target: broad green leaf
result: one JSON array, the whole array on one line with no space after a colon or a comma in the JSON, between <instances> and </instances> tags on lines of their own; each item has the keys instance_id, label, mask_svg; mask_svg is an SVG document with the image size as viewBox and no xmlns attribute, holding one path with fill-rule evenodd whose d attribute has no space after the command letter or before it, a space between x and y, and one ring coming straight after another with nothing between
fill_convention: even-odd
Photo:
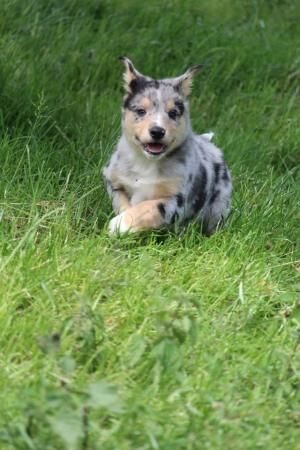
<instances>
[{"instance_id":1,"label":"broad green leaf","mask_svg":"<svg viewBox=\"0 0 300 450\"><path fill-rule=\"evenodd\" d=\"M65 356L61 358L59 362L59 365L64 374L68 375L72 374L75 369L76 365L75 359L70 356Z\"/></svg>"},{"instance_id":2,"label":"broad green leaf","mask_svg":"<svg viewBox=\"0 0 300 450\"><path fill-rule=\"evenodd\" d=\"M83 434L82 417L80 411L64 410L66 411L60 411L57 415L53 416L48 419L54 433L64 442L66 450L77 450L79 440L83 438Z\"/></svg>"},{"instance_id":3,"label":"broad green leaf","mask_svg":"<svg viewBox=\"0 0 300 450\"><path fill-rule=\"evenodd\" d=\"M109 383L104 380L98 382L90 384L88 390L89 396L88 405L92 407L103 408L110 412L114 413L118 413L122 412L122 408L121 401L118 394L116 386Z\"/></svg>"},{"instance_id":4,"label":"broad green leaf","mask_svg":"<svg viewBox=\"0 0 300 450\"><path fill-rule=\"evenodd\" d=\"M142 336L138 334L133 334L130 338L129 340L125 357L126 362L129 367L133 367L139 362L145 351L146 347L146 342L143 336Z\"/></svg>"}]
</instances>

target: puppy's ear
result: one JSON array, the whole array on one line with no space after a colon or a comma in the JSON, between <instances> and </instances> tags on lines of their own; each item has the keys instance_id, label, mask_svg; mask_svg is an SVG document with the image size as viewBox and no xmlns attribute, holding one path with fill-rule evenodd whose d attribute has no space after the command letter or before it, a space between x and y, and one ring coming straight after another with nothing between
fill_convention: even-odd
<instances>
[{"instance_id":1,"label":"puppy's ear","mask_svg":"<svg viewBox=\"0 0 300 450\"><path fill-rule=\"evenodd\" d=\"M125 67L125 71L123 75L124 83L124 87L127 93L131 93L133 92L138 81L137 80L141 78L145 78L142 74L137 71L134 66L130 59L124 56L120 56L119 59L123 63Z\"/></svg>"},{"instance_id":2,"label":"puppy's ear","mask_svg":"<svg viewBox=\"0 0 300 450\"><path fill-rule=\"evenodd\" d=\"M176 88L186 97L190 94L192 86L193 80L194 75L197 73L201 70L203 66L201 65L197 65L190 67L184 74L177 78L173 79L173 83Z\"/></svg>"}]
</instances>

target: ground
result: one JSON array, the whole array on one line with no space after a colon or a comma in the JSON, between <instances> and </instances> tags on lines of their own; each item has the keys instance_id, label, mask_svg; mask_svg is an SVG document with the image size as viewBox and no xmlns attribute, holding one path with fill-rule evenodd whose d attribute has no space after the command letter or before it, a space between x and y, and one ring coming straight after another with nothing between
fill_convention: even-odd
<instances>
[{"instance_id":1,"label":"ground","mask_svg":"<svg viewBox=\"0 0 300 450\"><path fill-rule=\"evenodd\" d=\"M140 5L135 1L63 0L2 0L0 7L0 172L0 277L0 448L6 450L40 449L147 450L209 450L300 449L300 358L300 282L299 147L300 143L299 38L300 3L296 1L219 0L149 1ZM157 78L180 75L187 66L203 63L203 71L195 80L191 104L192 126L199 132L215 131L215 141L224 151L235 182L232 213L226 227L210 238L202 237L197 226L120 238L108 236L107 227L112 211L99 172L108 159L120 134L120 106L122 97L121 66L117 59L121 53L130 57L140 71Z\"/></svg>"}]
</instances>

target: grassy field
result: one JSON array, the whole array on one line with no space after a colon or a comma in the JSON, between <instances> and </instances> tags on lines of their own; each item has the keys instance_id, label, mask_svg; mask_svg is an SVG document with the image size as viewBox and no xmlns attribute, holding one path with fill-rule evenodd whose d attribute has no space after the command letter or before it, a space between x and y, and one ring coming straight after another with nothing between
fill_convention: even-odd
<instances>
[{"instance_id":1,"label":"grassy field","mask_svg":"<svg viewBox=\"0 0 300 450\"><path fill-rule=\"evenodd\" d=\"M300 174L300 65L299 39L300 1L234 0L151 0L141 3L132 0L2 0L0 4L0 403L0 449L7 450L283 450L300 449ZM195 81L190 107L195 131L213 130L231 168L235 189L232 214L226 228L207 239L192 224L184 230L147 233L135 237L109 238L106 229L112 211L99 174L120 135L120 106L122 97L121 66L116 57L121 53L130 57L140 71L158 78L179 75L190 64L204 63L204 69Z\"/></svg>"}]
</instances>

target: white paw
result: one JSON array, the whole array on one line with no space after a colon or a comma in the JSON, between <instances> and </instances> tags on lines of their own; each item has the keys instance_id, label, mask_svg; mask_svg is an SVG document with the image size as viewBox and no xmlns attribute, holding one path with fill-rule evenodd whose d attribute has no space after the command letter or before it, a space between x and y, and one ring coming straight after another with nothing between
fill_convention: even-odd
<instances>
[{"instance_id":1,"label":"white paw","mask_svg":"<svg viewBox=\"0 0 300 450\"><path fill-rule=\"evenodd\" d=\"M212 141L213 137L214 137L214 133L212 132L207 132L209 133L205 133L200 136L210 141Z\"/></svg>"},{"instance_id":2,"label":"white paw","mask_svg":"<svg viewBox=\"0 0 300 450\"><path fill-rule=\"evenodd\" d=\"M120 234L133 231L129 223L129 226L125 219L125 212L123 212L118 215L112 219L110 220L108 230L109 230L109 234Z\"/></svg>"}]
</instances>

